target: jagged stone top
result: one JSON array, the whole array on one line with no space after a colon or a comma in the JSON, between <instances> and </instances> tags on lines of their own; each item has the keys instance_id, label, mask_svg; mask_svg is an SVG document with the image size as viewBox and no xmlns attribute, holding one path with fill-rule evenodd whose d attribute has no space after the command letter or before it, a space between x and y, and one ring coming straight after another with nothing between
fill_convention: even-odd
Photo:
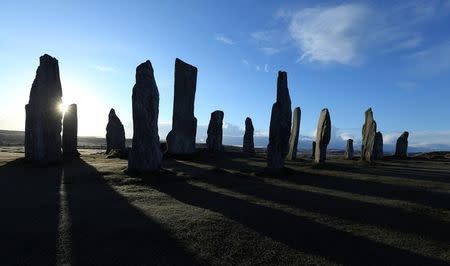
<instances>
[{"instance_id":1,"label":"jagged stone top","mask_svg":"<svg viewBox=\"0 0 450 266\"><path fill-rule=\"evenodd\" d=\"M290 96L288 88L287 79L287 72L283 71L279 71L278 73L277 86L277 102L289 103L290 105Z\"/></svg>"},{"instance_id":2,"label":"jagged stone top","mask_svg":"<svg viewBox=\"0 0 450 266\"><path fill-rule=\"evenodd\" d=\"M36 71L36 76L33 82L32 87L30 91L29 99L30 103L35 100L42 100L47 101L52 98L57 98L58 102L62 96L62 88L60 80L59 68L57 59L47 54L45 54L40 57L40 63Z\"/></svg>"},{"instance_id":3,"label":"jagged stone top","mask_svg":"<svg viewBox=\"0 0 450 266\"><path fill-rule=\"evenodd\" d=\"M185 62L182 60L178 58L176 58L175 62L175 66L178 67L180 67L184 69L185 70L190 70L195 72L195 74L196 74L198 70L197 67L194 66L190 64Z\"/></svg>"},{"instance_id":4,"label":"jagged stone top","mask_svg":"<svg viewBox=\"0 0 450 266\"><path fill-rule=\"evenodd\" d=\"M410 132L407 131L403 132L399 138L402 139L408 139L409 135L409 133Z\"/></svg>"},{"instance_id":5,"label":"jagged stone top","mask_svg":"<svg viewBox=\"0 0 450 266\"><path fill-rule=\"evenodd\" d=\"M109 114L110 119L111 117L116 116L115 109L113 108L111 108Z\"/></svg>"},{"instance_id":6,"label":"jagged stone top","mask_svg":"<svg viewBox=\"0 0 450 266\"><path fill-rule=\"evenodd\" d=\"M247 117L245 121L246 130L247 129L251 130L253 131L254 129L251 118L249 117Z\"/></svg>"},{"instance_id":7,"label":"jagged stone top","mask_svg":"<svg viewBox=\"0 0 450 266\"><path fill-rule=\"evenodd\" d=\"M136 80L136 84L148 85L152 87L156 87L156 83L154 79L154 71L151 62L148 60L143 63L137 66L136 71L136 76L135 74Z\"/></svg>"}]
</instances>

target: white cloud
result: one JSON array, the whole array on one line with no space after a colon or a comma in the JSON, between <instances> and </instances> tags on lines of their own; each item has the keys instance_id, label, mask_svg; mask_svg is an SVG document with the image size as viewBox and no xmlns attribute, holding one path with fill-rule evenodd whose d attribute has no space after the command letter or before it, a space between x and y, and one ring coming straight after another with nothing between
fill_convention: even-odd
<instances>
[{"instance_id":1,"label":"white cloud","mask_svg":"<svg viewBox=\"0 0 450 266\"><path fill-rule=\"evenodd\" d=\"M260 49L267 55L273 55L279 53L280 51L279 49L271 47L264 47Z\"/></svg>"},{"instance_id":2,"label":"white cloud","mask_svg":"<svg viewBox=\"0 0 450 266\"><path fill-rule=\"evenodd\" d=\"M216 34L215 36L215 40L216 40L223 43L230 45L234 45L235 43L231 38L224 36L226 35L220 34Z\"/></svg>"},{"instance_id":3,"label":"white cloud","mask_svg":"<svg viewBox=\"0 0 450 266\"><path fill-rule=\"evenodd\" d=\"M244 65L248 66L249 64L249 63L246 59L242 59L241 61Z\"/></svg>"},{"instance_id":4,"label":"white cloud","mask_svg":"<svg viewBox=\"0 0 450 266\"><path fill-rule=\"evenodd\" d=\"M261 69L259 65L256 65L255 67L256 71L260 71L260 69Z\"/></svg>"},{"instance_id":5,"label":"white cloud","mask_svg":"<svg viewBox=\"0 0 450 266\"><path fill-rule=\"evenodd\" d=\"M370 12L366 6L354 4L346 4L333 7L323 8L309 8L303 9L293 15L289 27L289 32L302 52L300 60L307 60L311 62L317 61L323 63L329 63L336 62L342 64L354 64L358 59L358 55L360 48L362 26L365 20Z\"/></svg>"},{"instance_id":6,"label":"white cloud","mask_svg":"<svg viewBox=\"0 0 450 266\"><path fill-rule=\"evenodd\" d=\"M441 73L450 71L450 41L447 41L440 44L422 50L408 57L411 66L416 74L428 76L440 74Z\"/></svg>"},{"instance_id":7,"label":"white cloud","mask_svg":"<svg viewBox=\"0 0 450 266\"><path fill-rule=\"evenodd\" d=\"M269 72L268 68L268 64L265 64L264 69L265 72Z\"/></svg>"},{"instance_id":8,"label":"white cloud","mask_svg":"<svg viewBox=\"0 0 450 266\"><path fill-rule=\"evenodd\" d=\"M250 34L250 36L254 39L258 41L268 41L272 40L273 33L269 31L257 31Z\"/></svg>"}]
</instances>

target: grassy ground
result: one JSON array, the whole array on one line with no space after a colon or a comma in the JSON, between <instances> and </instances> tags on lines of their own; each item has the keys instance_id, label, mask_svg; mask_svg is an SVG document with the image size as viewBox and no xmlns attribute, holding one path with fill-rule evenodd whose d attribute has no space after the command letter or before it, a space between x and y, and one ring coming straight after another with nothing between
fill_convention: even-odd
<instances>
[{"instance_id":1,"label":"grassy ground","mask_svg":"<svg viewBox=\"0 0 450 266\"><path fill-rule=\"evenodd\" d=\"M325 166L313 167L309 159L303 158L287 163L287 169L281 174L266 174L264 157L251 157L234 152L217 155L200 154L187 158L165 158L163 171L158 174L135 176L126 173L127 161L118 159L106 159L103 155L85 151L81 157L65 164L46 168L33 168L22 161L23 154L16 150L3 150L0 154L0 265L20 264L47 265L103 265L107 264L126 265L186 265L190 264L239 265L307 264L384 265L390 264L445 265L450 264L450 159L431 160L426 158L403 161L389 159L370 165L333 158Z\"/></svg>"}]
</instances>

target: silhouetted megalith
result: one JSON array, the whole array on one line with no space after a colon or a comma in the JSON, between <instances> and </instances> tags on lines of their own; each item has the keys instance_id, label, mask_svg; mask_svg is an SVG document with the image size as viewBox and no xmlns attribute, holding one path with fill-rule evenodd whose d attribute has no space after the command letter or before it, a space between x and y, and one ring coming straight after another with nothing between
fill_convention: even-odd
<instances>
[{"instance_id":1,"label":"silhouetted megalith","mask_svg":"<svg viewBox=\"0 0 450 266\"><path fill-rule=\"evenodd\" d=\"M143 172L152 171L158 171L161 167L162 159L158 131L159 99L159 92L154 77L154 72L150 61L146 61L136 68L136 83L133 88L132 100L133 118L133 139L131 151L128 160L128 169L131 171Z\"/></svg>"},{"instance_id":2,"label":"silhouetted megalith","mask_svg":"<svg viewBox=\"0 0 450 266\"><path fill-rule=\"evenodd\" d=\"M248 153L253 153L255 152L254 145L254 129L251 118L247 117L245 121L245 131L243 139L243 152Z\"/></svg>"},{"instance_id":3,"label":"silhouetted megalith","mask_svg":"<svg viewBox=\"0 0 450 266\"><path fill-rule=\"evenodd\" d=\"M395 156L399 158L407 158L408 154L407 152L408 146L408 142L409 132L405 131L405 133L404 131L398 139L397 138L396 147Z\"/></svg>"},{"instance_id":4,"label":"silhouetted megalith","mask_svg":"<svg viewBox=\"0 0 450 266\"><path fill-rule=\"evenodd\" d=\"M219 152L223 151L222 139L223 137L223 127L222 129L224 115L223 111L217 110L213 112L212 111L208 127L207 134L207 140L206 140L208 151L213 152Z\"/></svg>"},{"instance_id":5,"label":"silhouetted megalith","mask_svg":"<svg viewBox=\"0 0 450 266\"><path fill-rule=\"evenodd\" d=\"M316 143L314 140L312 143L312 153L311 158L314 159L315 159L315 155Z\"/></svg>"},{"instance_id":6,"label":"silhouetted megalith","mask_svg":"<svg viewBox=\"0 0 450 266\"><path fill-rule=\"evenodd\" d=\"M78 130L77 119L77 104L70 104L64 114L63 123L63 141L62 139L63 154L66 156L78 156L79 154L77 147L77 134Z\"/></svg>"},{"instance_id":7,"label":"silhouetted megalith","mask_svg":"<svg viewBox=\"0 0 450 266\"><path fill-rule=\"evenodd\" d=\"M194 116L194 107L196 87L197 77L197 68L184 62L177 58L175 62L174 102L173 106L172 129L166 137L168 152L172 154L191 154L195 152L195 144L197 125L197 120Z\"/></svg>"},{"instance_id":8,"label":"silhouetted megalith","mask_svg":"<svg viewBox=\"0 0 450 266\"><path fill-rule=\"evenodd\" d=\"M320 117L318 123L316 135L316 141L315 158L314 158L316 163L324 163L326 160L326 155L327 147L330 141L331 137L331 121L328 109L324 108L321 112Z\"/></svg>"},{"instance_id":9,"label":"silhouetted megalith","mask_svg":"<svg viewBox=\"0 0 450 266\"><path fill-rule=\"evenodd\" d=\"M297 157L298 144L301 116L301 111L300 107L296 107L294 110L293 116L292 127L290 136L289 141L289 149L287 157L288 160L295 160Z\"/></svg>"},{"instance_id":10,"label":"silhouetted megalith","mask_svg":"<svg viewBox=\"0 0 450 266\"><path fill-rule=\"evenodd\" d=\"M288 152L292 118L291 103L287 81L287 73L283 71L278 71L277 88L277 96L276 101L273 105L271 115L269 135L269 143L267 147L267 164L269 168L273 170L282 169L284 166L284 161Z\"/></svg>"},{"instance_id":11,"label":"silhouetted megalith","mask_svg":"<svg viewBox=\"0 0 450 266\"><path fill-rule=\"evenodd\" d=\"M361 158L363 161L372 162L375 158L374 153L375 137L377 130L377 125L373 117L373 113L371 108L369 108L365 113L365 122L362 128L362 145Z\"/></svg>"},{"instance_id":12,"label":"silhouetted megalith","mask_svg":"<svg viewBox=\"0 0 450 266\"><path fill-rule=\"evenodd\" d=\"M120 158L126 154L125 133L124 127L121 121L112 107L108 116L108 123L106 129L106 141L107 145L106 150L106 155L111 153L118 154Z\"/></svg>"},{"instance_id":13,"label":"silhouetted megalith","mask_svg":"<svg viewBox=\"0 0 450 266\"><path fill-rule=\"evenodd\" d=\"M354 156L354 150L353 143L353 139L348 139L347 141L346 150L344 156L344 158L348 160L352 160Z\"/></svg>"},{"instance_id":14,"label":"silhouetted megalith","mask_svg":"<svg viewBox=\"0 0 450 266\"><path fill-rule=\"evenodd\" d=\"M46 54L40 57L40 64L36 72L36 76L33 82L29 97L29 101L26 114L26 153L25 157L34 164L43 165L62 161L61 139L62 117L62 113L59 109L62 99L62 89L60 79L59 68L57 59Z\"/></svg>"},{"instance_id":15,"label":"silhouetted megalith","mask_svg":"<svg viewBox=\"0 0 450 266\"><path fill-rule=\"evenodd\" d=\"M381 132L376 132L375 137L374 149L373 150L374 156L373 154L374 159L378 160L383 158L384 154L383 143L383 136Z\"/></svg>"}]
</instances>

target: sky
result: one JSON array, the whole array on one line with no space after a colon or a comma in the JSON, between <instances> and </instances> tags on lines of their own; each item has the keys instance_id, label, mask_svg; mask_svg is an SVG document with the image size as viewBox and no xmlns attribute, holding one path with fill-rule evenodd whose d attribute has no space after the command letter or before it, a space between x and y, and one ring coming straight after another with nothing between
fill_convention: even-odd
<instances>
[{"instance_id":1,"label":"sky","mask_svg":"<svg viewBox=\"0 0 450 266\"><path fill-rule=\"evenodd\" d=\"M132 105L131 98L136 66L148 59L152 62L160 95L159 118L160 139L165 139L172 121L174 64L177 57L197 67L198 71L195 111L199 127L206 128L212 111L221 109L225 112L224 135L235 136L243 135L245 117L252 117L257 136L268 136L271 107L275 103L277 71L287 71L292 107L301 106L301 139L314 136L321 108L329 108L333 126L332 144L343 143L348 137L360 142L365 109L372 107L379 129L384 135L384 144L392 144L404 130L410 131L410 145L417 147L450 147L450 1L259 1L255 0L201 1L10 1L0 1L0 129L24 130L24 109L41 55L47 53L59 59L64 104L78 103L79 136L105 136L109 109L113 107L125 126L127 137L132 138Z\"/></svg>"}]
</instances>

